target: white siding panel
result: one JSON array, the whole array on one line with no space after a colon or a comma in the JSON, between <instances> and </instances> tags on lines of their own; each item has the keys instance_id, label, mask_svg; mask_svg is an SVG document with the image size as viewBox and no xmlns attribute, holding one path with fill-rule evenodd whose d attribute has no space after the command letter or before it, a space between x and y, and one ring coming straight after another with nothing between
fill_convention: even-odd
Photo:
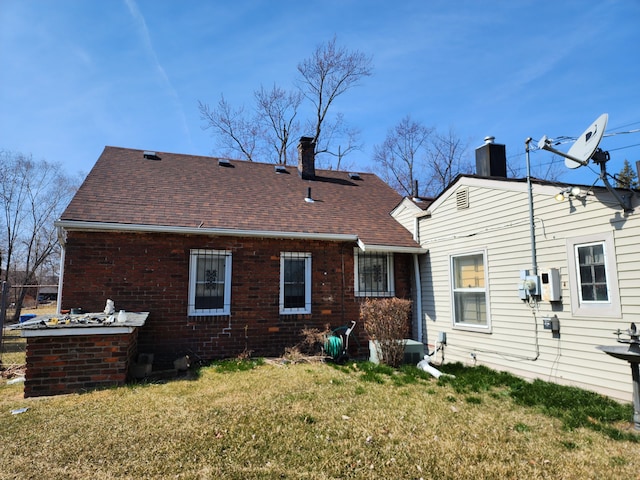
<instances>
[{"instance_id":1,"label":"white siding panel","mask_svg":"<svg viewBox=\"0 0 640 480\"><path fill-rule=\"evenodd\" d=\"M633 212L622 222L615 222L620 210L600 203L590 194L584 202L575 199L559 203L553 197L554 188L534 186L534 204L537 262L540 271L550 267L560 269L562 302L539 302L532 306L518 298L519 270L532 268L528 200L525 185L506 182L485 180L484 184L454 185L448 196L439 201L431 212L431 217L420 220L420 237L422 245L430 250L422 272L424 308L428 343L435 344L440 332L446 332L445 360L472 364L471 352L475 354L477 362L502 370L508 370L527 378L541 378L598 391L626 401L631 399L630 369L626 363L609 357L594 347L598 345L616 344L615 329L626 329L631 321L640 322L640 254L638 246L640 235L640 213ZM567 256L567 239L613 231L616 253L616 263L623 318L608 318L574 317L572 313ZM451 255L486 249L491 320L491 333L482 333L452 328L449 259ZM456 188L468 188L469 208L461 210L456 209ZM560 324L560 334L543 329L543 318L557 316Z\"/></svg>"}]
</instances>

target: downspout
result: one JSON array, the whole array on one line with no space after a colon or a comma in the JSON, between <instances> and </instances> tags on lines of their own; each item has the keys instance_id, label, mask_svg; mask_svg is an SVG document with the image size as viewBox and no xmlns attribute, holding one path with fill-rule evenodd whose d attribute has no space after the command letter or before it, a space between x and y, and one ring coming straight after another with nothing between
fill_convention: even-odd
<instances>
[{"instance_id":1,"label":"downspout","mask_svg":"<svg viewBox=\"0 0 640 480\"><path fill-rule=\"evenodd\" d=\"M416 307L415 307L417 322L417 336L419 341L425 343L423 337L422 299L421 290L421 280L419 264L419 259L418 254L413 254L414 266L414 271L416 288L415 301Z\"/></svg>"},{"instance_id":2,"label":"downspout","mask_svg":"<svg viewBox=\"0 0 640 480\"><path fill-rule=\"evenodd\" d=\"M58 227L57 231L58 241L61 247L60 260L59 277L57 298L56 307L56 312L59 316L61 310L62 290L63 281L64 273L65 255L66 251L66 233L62 227Z\"/></svg>"}]
</instances>

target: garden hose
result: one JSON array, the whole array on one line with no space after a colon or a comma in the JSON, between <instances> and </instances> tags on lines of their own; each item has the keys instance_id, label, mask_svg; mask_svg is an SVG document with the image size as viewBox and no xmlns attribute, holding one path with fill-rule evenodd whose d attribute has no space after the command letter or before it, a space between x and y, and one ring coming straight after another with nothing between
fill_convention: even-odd
<instances>
[{"instance_id":1,"label":"garden hose","mask_svg":"<svg viewBox=\"0 0 640 480\"><path fill-rule=\"evenodd\" d=\"M342 354L343 350L343 341L341 337L332 335L327 338L324 346L326 353L334 358L338 358Z\"/></svg>"}]
</instances>

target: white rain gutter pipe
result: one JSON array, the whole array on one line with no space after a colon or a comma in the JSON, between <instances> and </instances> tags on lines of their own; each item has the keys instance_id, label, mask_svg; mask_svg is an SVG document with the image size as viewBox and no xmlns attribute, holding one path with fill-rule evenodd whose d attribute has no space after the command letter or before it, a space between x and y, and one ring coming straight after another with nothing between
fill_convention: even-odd
<instances>
[{"instance_id":1,"label":"white rain gutter pipe","mask_svg":"<svg viewBox=\"0 0 640 480\"><path fill-rule=\"evenodd\" d=\"M416 287L416 305L417 331L417 336L419 341L424 343L423 334L422 302L421 289L421 279L419 265L419 259L418 254L413 254L414 266L415 281Z\"/></svg>"},{"instance_id":2,"label":"white rain gutter pipe","mask_svg":"<svg viewBox=\"0 0 640 480\"><path fill-rule=\"evenodd\" d=\"M428 356L425 356L424 359L419 362L416 367L430 374L434 377L438 379L443 375L454 377L450 375L441 372L432 366L431 365Z\"/></svg>"},{"instance_id":3,"label":"white rain gutter pipe","mask_svg":"<svg viewBox=\"0 0 640 480\"><path fill-rule=\"evenodd\" d=\"M62 293L62 289L64 273L64 268L66 249L66 237L64 229L58 225L57 230L58 241L61 247L60 258L59 274L57 294L56 307L56 313L60 314L61 309Z\"/></svg>"}]
</instances>

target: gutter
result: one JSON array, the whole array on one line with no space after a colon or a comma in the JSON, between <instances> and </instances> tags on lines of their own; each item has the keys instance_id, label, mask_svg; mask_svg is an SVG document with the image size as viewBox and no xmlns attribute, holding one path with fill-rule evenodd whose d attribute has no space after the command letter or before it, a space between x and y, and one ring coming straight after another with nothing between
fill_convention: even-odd
<instances>
[{"instance_id":1,"label":"gutter","mask_svg":"<svg viewBox=\"0 0 640 480\"><path fill-rule=\"evenodd\" d=\"M57 228L69 231L75 230L80 231L109 231L151 233L167 233L201 235L211 235L245 237L262 238L279 238L347 242L356 242L363 251L371 251L421 254L427 251L421 247L414 247L387 245L367 245L354 234L311 233L307 232L273 231L215 228L187 227L160 225L128 224L65 220L59 220L54 223Z\"/></svg>"},{"instance_id":2,"label":"gutter","mask_svg":"<svg viewBox=\"0 0 640 480\"><path fill-rule=\"evenodd\" d=\"M58 220L53 224L68 231L74 230L83 231L108 231L154 233L167 233L201 235L237 236L248 237L273 238L287 238L317 240L334 241L344 242L349 241L356 242L358 239L357 235L343 234L317 233L272 231L247 230L216 228L182 227L178 226L132 224L111 223L65 220Z\"/></svg>"},{"instance_id":3,"label":"gutter","mask_svg":"<svg viewBox=\"0 0 640 480\"><path fill-rule=\"evenodd\" d=\"M358 244L359 248L363 251L388 252L401 253L423 254L427 253L427 250L419 246L415 247L402 246L384 245L378 245L372 244L368 245L364 243L361 239L357 239Z\"/></svg>"}]
</instances>

